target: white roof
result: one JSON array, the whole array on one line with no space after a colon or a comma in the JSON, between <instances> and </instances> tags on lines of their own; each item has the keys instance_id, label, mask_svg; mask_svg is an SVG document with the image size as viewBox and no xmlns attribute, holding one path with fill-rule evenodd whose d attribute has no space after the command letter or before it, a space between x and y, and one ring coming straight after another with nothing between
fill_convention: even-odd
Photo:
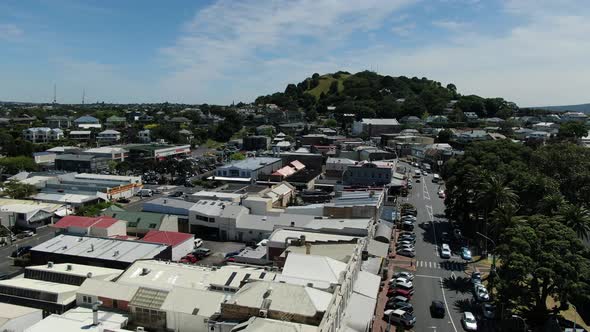
<instances>
[{"instance_id":1,"label":"white roof","mask_svg":"<svg viewBox=\"0 0 590 332\"><path fill-rule=\"evenodd\" d=\"M313 220L314 216L293 214L283 214L276 216L252 215L241 215L236 221L236 228L258 230L272 232L277 225L286 226L290 226L293 222L295 227L300 227Z\"/></svg>"},{"instance_id":2,"label":"white roof","mask_svg":"<svg viewBox=\"0 0 590 332\"><path fill-rule=\"evenodd\" d=\"M286 282L292 284L305 285L312 283L314 287L327 289L332 284L338 284L340 273L346 269L347 264L325 256L309 255L294 253L290 253L287 258L281 275L277 276L277 281Z\"/></svg>"},{"instance_id":3,"label":"white roof","mask_svg":"<svg viewBox=\"0 0 590 332\"><path fill-rule=\"evenodd\" d=\"M77 293L85 295L94 295L112 299L122 300L127 301L131 301L131 300L137 291L139 287L115 282L95 279L90 278L85 280L80 287L77 292Z\"/></svg>"},{"instance_id":4,"label":"white roof","mask_svg":"<svg viewBox=\"0 0 590 332\"><path fill-rule=\"evenodd\" d=\"M23 211L32 211L23 206L29 206L33 208L40 209L47 211L56 211L62 208L63 206L62 204L44 203L36 201L30 200L20 200L16 199L0 198L0 208L3 211L10 211L11 208L14 208L16 213L20 208Z\"/></svg>"},{"instance_id":5,"label":"white roof","mask_svg":"<svg viewBox=\"0 0 590 332\"><path fill-rule=\"evenodd\" d=\"M226 201L214 200L209 200L203 199L194 204L188 211L194 211L200 214L210 216L220 216L225 208L231 205L235 205L234 203Z\"/></svg>"},{"instance_id":6,"label":"white roof","mask_svg":"<svg viewBox=\"0 0 590 332\"><path fill-rule=\"evenodd\" d=\"M68 150L74 150L78 149L78 147L72 146L57 146L59 147L54 147L47 150L45 151L50 152L65 152Z\"/></svg>"},{"instance_id":7,"label":"white roof","mask_svg":"<svg viewBox=\"0 0 590 332\"><path fill-rule=\"evenodd\" d=\"M80 204L88 201L97 199L99 196L83 195L79 194L57 193L39 193L31 197L32 199L40 201L57 202L69 203L76 204Z\"/></svg>"},{"instance_id":8,"label":"white roof","mask_svg":"<svg viewBox=\"0 0 590 332\"><path fill-rule=\"evenodd\" d=\"M109 175L102 174L86 173L81 173L79 174L75 174L74 178L78 179L101 180L113 181L117 181L133 183L141 183L141 176L131 176Z\"/></svg>"},{"instance_id":9,"label":"white roof","mask_svg":"<svg viewBox=\"0 0 590 332\"><path fill-rule=\"evenodd\" d=\"M69 135L90 135L91 133L91 131L70 131Z\"/></svg>"},{"instance_id":10,"label":"white roof","mask_svg":"<svg viewBox=\"0 0 590 332\"><path fill-rule=\"evenodd\" d=\"M318 327L310 325L303 324L284 321L275 320L266 318L256 317L252 317L247 321L237 325L246 327L238 329L244 332L264 332L271 331L294 332L318 332Z\"/></svg>"},{"instance_id":11,"label":"white roof","mask_svg":"<svg viewBox=\"0 0 590 332\"><path fill-rule=\"evenodd\" d=\"M0 303L0 328L2 325L2 320L6 321L12 319L20 317L32 313L37 312L41 313L41 309L32 308L23 306L10 304L6 303Z\"/></svg>"},{"instance_id":12,"label":"white roof","mask_svg":"<svg viewBox=\"0 0 590 332\"><path fill-rule=\"evenodd\" d=\"M100 131L99 135L104 135L109 134L107 135L115 134L113 135L122 134L118 131L114 130L105 130L101 132Z\"/></svg>"},{"instance_id":13,"label":"white roof","mask_svg":"<svg viewBox=\"0 0 590 332\"><path fill-rule=\"evenodd\" d=\"M325 312L332 297L330 293L304 286L264 281L258 282L251 282L244 285L228 302L237 305L252 308L261 308L264 299L271 299L269 310L291 313L309 317L314 316L319 312Z\"/></svg>"},{"instance_id":14,"label":"white roof","mask_svg":"<svg viewBox=\"0 0 590 332\"><path fill-rule=\"evenodd\" d=\"M399 122L396 120L398 119L387 119L367 118L363 118L362 121L364 124L379 125L399 125Z\"/></svg>"},{"instance_id":15,"label":"white roof","mask_svg":"<svg viewBox=\"0 0 590 332\"><path fill-rule=\"evenodd\" d=\"M178 312L191 315L194 315L195 309L198 309L198 316L210 317L214 314L220 311L221 304L226 297L224 293L201 290L180 288L177 287L172 289L168 294L164 302L160 308L162 310L173 312Z\"/></svg>"},{"instance_id":16,"label":"white roof","mask_svg":"<svg viewBox=\"0 0 590 332\"><path fill-rule=\"evenodd\" d=\"M92 266L88 265L65 263L61 263L59 264L55 264L51 267L47 264L43 265L33 266L26 267L27 270L44 271L53 272L61 274L79 276L83 277L87 277L88 273L92 273L92 278L97 278L105 280L111 280L115 278L121 274L124 270L111 268ZM68 271L68 265L70 268Z\"/></svg>"},{"instance_id":17,"label":"white roof","mask_svg":"<svg viewBox=\"0 0 590 332\"><path fill-rule=\"evenodd\" d=\"M168 248L168 246L163 244L151 243L136 241L91 237L67 235L62 234L32 248L33 251L44 252L82 257L98 258L105 260L127 262L131 263L139 259L147 259L152 258Z\"/></svg>"},{"instance_id":18,"label":"white roof","mask_svg":"<svg viewBox=\"0 0 590 332\"><path fill-rule=\"evenodd\" d=\"M75 299L75 293L79 286L52 282L41 280L24 278L22 277L18 277L12 279L0 280L0 287L6 287L24 289L44 292L47 293L58 294L56 303L63 304L67 304L73 302Z\"/></svg>"},{"instance_id":19,"label":"white roof","mask_svg":"<svg viewBox=\"0 0 590 332\"><path fill-rule=\"evenodd\" d=\"M330 234L315 232L309 232L297 230L282 229L278 229L273 232L269 238L269 241L278 242L284 242L287 238L292 237L298 238L302 235L305 235L307 242L350 242L358 238L358 237L342 235Z\"/></svg>"},{"instance_id":20,"label":"white roof","mask_svg":"<svg viewBox=\"0 0 590 332\"><path fill-rule=\"evenodd\" d=\"M379 290L381 278L377 275L367 272L363 271L359 271L356 280L354 281L353 290L354 292L373 299L377 298Z\"/></svg>"},{"instance_id":21,"label":"white roof","mask_svg":"<svg viewBox=\"0 0 590 332\"><path fill-rule=\"evenodd\" d=\"M357 244L355 243L345 243L343 244L313 244L310 248L310 252L312 255L316 255L328 257L345 263L348 263ZM287 249L288 253L284 252L281 256L286 256L293 253L305 254L307 249L305 246L290 245ZM266 249L265 252L266 255Z\"/></svg>"},{"instance_id":22,"label":"white roof","mask_svg":"<svg viewBox=\"0 0 590 332\"><path fill-rule=\"evenodd\" d=\"M236 200L240 200L243 195L244 194L228 193L223 192L209 191L202 190L192 194L192 196L201 197L206 197L210 199L225 199Z\"/></svg>"},{"instance_id":23,"label":"white roof","mask_svg":"<svg viewBox=\"0 0 590 332\"><path fill-rule=\"evenodd\" d=\"M348 304L344 312L343 323L345 331L354 331L363 332L367 330L367 326L371 324L376 304L376 300L353 292L348 301Z\"/></svg>"},{"instance_id":24,"label":"white roof","mask_svg":"<svg viewBox=\"0 0 590 332\"><path fill-rule=\"evenodd\" d=\"M103 146L105 147L100 147L88 149L83 152L88 153L90 153L95 154L93 153L103 154L120 153L124 153L129 151L119 147Z\"/></svg>"},{"instance_id":25,"label":"white roof","mask_svg":"<svg viewBox=\"0 0 590 332\"><path fill-rule=\"evenodd\" d=\"M229 283L231 284L234 278L238 283L244 279L247 274L250 274L249 279L256 279L261 277L266 280L270 280L274 279L275 274L271 272L267 272L263 269L243 266L224 266L217 269L215 271L208 267L175 263L170 263L152 260L137 261L125 271L117 281L119 283L163 290L170 290L177 287L206 290L213 283L223 285L228 282L233 272L237 272ZM143 268L147 268L150 272L146 275L142 274Z\"/></svg>"},{"instance_id":26,"label":"white roof","mask_svg":"<svg viewBox=\"0 0 590 332\"><path fill-rule=\"evenodd\" d=\"M32 326L27 329L27 332L44 332L48 331L73 332L79 331L94 332L101 332L107 330L115 332L124 331L129 331L120 328L127 324L128 318L124 315L111 312L99 311L98 316L100 324L96 326L92 325L92 310L85 308L79 307L70 310L62 315L53 314Z\"/></svg>"}]
</instances>

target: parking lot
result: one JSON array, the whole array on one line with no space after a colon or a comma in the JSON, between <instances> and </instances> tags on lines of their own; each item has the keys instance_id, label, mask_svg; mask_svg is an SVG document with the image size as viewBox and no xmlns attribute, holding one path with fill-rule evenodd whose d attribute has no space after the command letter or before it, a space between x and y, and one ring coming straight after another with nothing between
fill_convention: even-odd
<instances>
[{"instance_id":1,"label":"parking lot","mask_svg":"<svg viewBox=\"0 0 590 332\"><path fill-rule=\"evenodd\" d=\"M7 245L0 247L0 275L9 275L18 272L22 270L22 268L14 265L14 259L10 257L13 251L17 250L17 248L28 246L35 246L55 236L54 230L49 227L44 227L37 230L37 234L31 237L20 239L14 242L10 245Z\"/></svg>"},{"instance_id":2,"label":"parking lot","mask_svg":"<svg viewBox=\"0 0 590 332\"><path fill-rule=\"evenodd\" d=\"M241 249L245 248L245 244L236 242L221 242L207 241L203 241L201 248L206 248L212 251L211 255L205 257L198 262L198 264L209 265L220 265L224 263L225 259L225 254L232 252L238 251Z\"/></svg>"}]
</instances>

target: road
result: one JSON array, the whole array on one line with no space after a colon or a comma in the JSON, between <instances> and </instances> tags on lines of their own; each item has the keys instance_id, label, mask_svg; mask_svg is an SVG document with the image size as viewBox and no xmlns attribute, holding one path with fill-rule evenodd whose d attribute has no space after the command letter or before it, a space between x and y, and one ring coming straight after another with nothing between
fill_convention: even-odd
<instances>
[{"instance_id":1,"label":"road","mask_svg":"<svg viewBox=\"0 0 590 332\"><path fill-rule=\"evenodd\" d=\"M29 246L35 246L55 236L54 230L50 227L44 227L37 230L37 234L31 237L17 240L11 245L0 247L0 274L10 274L21 270L21 267L13 266L13 260L10 256L14 250L18 247Z\"/></svg>"},{"instance_id":2,"label":"road","mask_svg":"<svg viewBox=\"0 0 590 332\"><path fill-rule=\"evenodd\" d=\"M470 284L465 272L466 264L455 252L450 259L439 258L439 246L442 232L450 232L450 226L444 217L444 200L438 197L439 185L432 182L432 175L422 176L420 184L414 181L413 186L408 197L401 199L414 205L418 209L416 233L417 237L415 247L416 251L414 289L413 303L417 320L414 331L452 332L463 331L461 323L461 313L470 307L472 298ZM447 314L444 319L433 318L430 313L430 305L433 300L438 300L445 303Z\"/></svg>"}]
</instances>

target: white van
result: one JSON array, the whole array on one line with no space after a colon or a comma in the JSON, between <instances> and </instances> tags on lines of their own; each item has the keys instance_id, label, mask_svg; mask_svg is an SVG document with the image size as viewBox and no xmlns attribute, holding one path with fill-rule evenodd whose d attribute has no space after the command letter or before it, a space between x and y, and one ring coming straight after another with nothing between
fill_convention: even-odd
<instances>
[{"instance_id":1,"label":"white van","mask_svg":"<svg viewBox=\"0 0 590 332\"><path fill-rule=\"evenodd\" d=\"M151 197L153 195L153 191L150 189L141 189L138 193L137 195L141 197Z\"/></svg>"}]
</instances>

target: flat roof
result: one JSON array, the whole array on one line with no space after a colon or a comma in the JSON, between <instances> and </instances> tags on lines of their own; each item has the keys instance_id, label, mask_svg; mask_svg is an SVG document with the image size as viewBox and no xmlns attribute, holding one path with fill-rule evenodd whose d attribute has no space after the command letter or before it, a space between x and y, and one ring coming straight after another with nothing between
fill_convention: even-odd
<instances>
[{"instance_id":1,"label":"flat roof","mask_svg":"<svg viewBox=\"0 0 590 332\"><path fill-rule=\"evenodd\" d=\"M355 243L331 243L329 244L312 244L310 247L310 254L314 255L323 256L337 260L344 263L348 263L357 244ZM291 255L291 253L302 254L306 254L307 248L303 246L290 245L281 256L287 256L287 250Z\"/></svg>"},{"instance_id":2,"label":"flat roof","mask_svg":"<svg viewBox=\"0 0 590 332\"><path fill-rule=\"evenodd\" d=\"M274 331L297 332L317 332L319 328L315 326L298 323L276 320L266 318L256 317L252 317L247 321L237 325L240 327L244 327L239 329L239 331L248 332L259 332Z\"/></svg>"},{"instance_id":3,"label":"flat roof","mask_svg":"<svg viewBox=\"0 0 590 332\"><path fill-rule=\"evenodd\" d=\"M53 314L49 316L27 329L27 332L44 332L48 331L73 332L81 331L92 332L111 331L115 332L128 331L120 328L128 323L128 316L112 312L102 311L98 310L98 315L99 325L93 325L93 314L92 309L82 307L78 307L68 311L62 315Z\"/></svg>"},{"instance_id":4,"label":"flat roof","mask_svg":"<svg viewBox=\"0 0 590 332\"><path fill-rule=\"evenodd\" d=\"M151 204L156 205L168 206L176 208L189 210L195 203L194 202L190 202L178 199L174 199L162 197L161 197L148 201L144 203L144 208L146 203L147 204Z\"/></svg>"},{"instance_id":5,"label":"flat roof","mask_svg":"<svg viewBox=\"0 0 590 332\"><path fill-rule=\"evenodd\" d=\"M170 290L176 287L206 290L213 284L228 287L235 287L231 282L243 280L248 273L250 279L258 279L271 280L275 278L275 273L267 271L261 268L234 265L230 266L223 266L214 270L209 267L151 260L147 260L136 262L126 270L116 282L120 283L155 289ZM149 270L148 274L143 274L144 268ZM233 278L231 276L234 271L236 273Z\"/></svg>"},{"instance_id":6,"label":"flat roof","mask_svg":"<svg viewBox=\"0 0 590 332\"><path fill-rule=\"evenodd\" d=\"M137 291L139 287L138 286L128 285L116 282L102 280L89 278L84 281L78 290L77 293L85 295L94 295L114 299L127 301L131 301L131 300Z\"/></svg>"},{"instance_id":7,"label":"flat roof","mask_svg":"<svg viewBox=\"0 0 590 332\"><path fill-rule=\"evenodd\" d=\"M398 125L400 124L397 119L391 118L392 119L376 118L363 118L361 122L364 124L377 125Z\"/></svg>"},{"instance_id":8,"label":"flat roof","mask_svg":"<svg viewBox=\"0 0 590 332\"><path fill-rule=\"evenodd\" d=\"M342 235L321 233L319 232L313 232L300 230L282 229L277 229L270 235L269 240L275 242L282 242L284 243L287 238L294 237L298 238L303 234L306 238L306 242L330 242L334 243L339 242L351 242L357 239L358 237Z\"/></svg>"},{"instance_id":9,"label":"flat roof","mask_svg":"<svg viewBox=\"0 0 590 332\"><path fill-rule=\"evenodd\" d=\"M76 194L64 193L52 192L50 193L42 192L37 194L33 196L32 195L32 199L40 201L58 202L65 203L83 203L94 200L98 199L98 196L94 195L88 195Z\"/></svg>"},{"instance_id":10,"label":"flat roof","mask_svg":"<svg viewBox=\"0 0 590 332\"><path fill-rule=\"evenodd\" d=\"M111 279L115 278L121 274L125 270L78 264L66 263L60 263L58 264L54 264L50 268L48 264L33 266L29 266L24 269L28 270L43 271L54 272L62 274L73 275L83 277L87 277L88 273L92 273L93 278L107 277L104 279Z\"/></svg>"},{"instance_id":11,"label":"flat roof","mask_svg":"<svg viewBox=\"0 0 590 332\"><path fill-rule=\"evenodd\" d=\"M74 179L95 180L99 180L114 181L134 183L141 183L141 177L137 176L132 176L110 175L101 174L87 173L80 173L74 175Z\"/></svg>"},{"instance_id":12,"label":"flat roof","mask_svg":"<svg viewBox=\"0 0 590 332\"><path fill-rule=\"evenodd\" d=\"M173 288L168 294L164 302L160 308L162 310L174 312L179 312L190 315L195 315L195 311L198 316L210 317L216 313L220 312L221 304L227 296L223 293L203 290L180 288Z\"/></svg>"},{"instance_id":13,"label":"flat roof","mask_svg":"<svg viewBox=\"0 0 590 332\"><path fill-rule=\"evenodd\" d=\"M197 192L196 192L191 196L203 197L207 197L213 199L217 198L222 199L240 199L244 196L246 195L242 194L232 193L213 191L208 191L202 190Z\"/></svg>"},{"instance_id":14,"label":"flat roof","mask_svg":"<svg viewBox=\"0 0 590 332\"><path fill-rule=\"evenodd\" d=\"M41 314L41 309L32 308L23 306L10 304L6 303L0 303L0 321L4 319L7 320L23 316L31 313L38 312Z\"/></svg>"},{"instance_id":15,"label":"flat roof","mask_svg":"<svg viewBox=\"0 0 590 332\"><path fill-rule=\"evenodd\" d=\"M252 158L248 158L243 160L233 162L229 164L219 167L218 169L232 168L236 168L252 170L256 170L273 163L280 162L281 160L280 158L264 157L256 157Z\"/></svg>"},{"instance_id":16,"label":"flat roof","mask_svg":"<svg viewBox=\"0 0 590 332\"><path fill-rule=\"evenodd\" d=\"M90 161L97 158L97 156L88 154L62 154L56 156L56 160L75 160L86 161Z\"/></svg>"},{"instance_id":17,"label":"flat roof","mask_svg":"<svg viewBox=\"0 0 590 332\"><path fill-rule=\"evenodd\" d=\"M312 283L314 287L328 289L331 284L339 284L340 273L345 270L347 264L337 260L328 257L316 255L310 255L295 253L290 253L287 257L283 269L282 274L277 277L277 281L300 285L305 285Z\"/></svg>"},{"instance_id":18,"label":"flat roof","mask_svg":"<svg viewBox=\"0 0 590 332\"><path fill-rule=\"evenodd\" d=\"M84 153L98 153L102 154L107 153L124 153L129 151L119 147L104 146L104 147L91 148L91 149L84 150Z\"/></svg>"},{"instance_id":19,"label":"flat roof","mask_svg":"<svg viewBox=\"0 0 590 332\"><path fill-rule=\"evenodd\" d=\"M188 210L197 212L204 215L211 216L220 216L224 210L227 206L236 205L233 203L228 201L212 200L208 200L204 199L197 202L192 204L194 205Z\"/></svg>"},{"instance_id":20,"label":"flat roof","mask_svg":"<svg viewBox=\"0 0 590 332\"><path fill-rule=\"evenodd\" d=\"M153 258L169 247L163 244L149 243L138 241L104 238L82 236L66 235L62 234L32 248L31 251L70 255L82 257L96 258L111 261L118 261L131 263L139 259Z\"/></svg>"},{"instance_id":21,"label":"flat roof","mask_svg":"<svg viewBox=\"0 0 590 332\"><path fill-rule=\"evenodd\" d=\"M58 294L56 303L65 304L70 303L75 300L75 293L80 286L75 285L65 284L41 280L18 277L12 279L0 280L0 286L23 289L33 290L47 293Z\"/></svg>"}]
</instances>

